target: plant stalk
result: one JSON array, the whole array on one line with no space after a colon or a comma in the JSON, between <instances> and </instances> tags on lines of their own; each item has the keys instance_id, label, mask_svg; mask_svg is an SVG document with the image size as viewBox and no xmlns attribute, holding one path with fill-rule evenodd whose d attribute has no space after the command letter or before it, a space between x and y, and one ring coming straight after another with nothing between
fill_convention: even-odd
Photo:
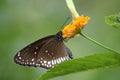
<instances>
[{"instance_id":1,"label":"plant stalk","mask_svg":"<svg viewBox=\"0 0 120 80\"><path fill-rule=\"evenodd\" d=\"M116 51L111 48L104 45L98 42L93 39L82 33L79 34L88 40L102 47L103 47L103 48L115 53L120 53Z\"/></svg>"}]
</instances>

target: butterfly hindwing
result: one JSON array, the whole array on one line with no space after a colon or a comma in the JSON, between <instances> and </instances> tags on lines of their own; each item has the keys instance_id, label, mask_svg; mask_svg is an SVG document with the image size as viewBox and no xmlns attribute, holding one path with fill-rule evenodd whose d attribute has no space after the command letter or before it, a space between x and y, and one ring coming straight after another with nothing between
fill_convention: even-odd
<instances>
[{"instance_id":1,"label":"butterfly hindwing","mask_svg":"<svg viewBox=\"0 0 120 80\"><path fill-rule=\"evenodd\" d=\"M42 49L39 53L42 55L37 57L40 57L37 59L42 59L40 60L42 64L41 65L46 68L48 67L52 68L50 67L54 67L54 65L58 64L69 59L70 59L66 49L66 47L63 43L63 42L60 41L56 38L55 38L52 40L46 45L41 48Z\"/></svg>"},{"instance_id":2,"label":"butterfly hindwing","mask_svg":"<svg viewBox=\"0 0 120 80\"><path fill-rule=\"evenodd\" d=\"M24 48L16 54L15 59L14 57L15 62L22 65L33 66L41 67L49 69L50 68L54 67L55 65L60 63L71 58L71 52L64 44L58 37L55 36L57 35L51 35L53 36L49 36L41 39L35 42Z\"/></svg>"},{"instance_id":3,"label":"butterfly hindwing","mask_svg":"<svg viewBox=\"0 0 120 80\"><path fill-rule=\"evenodd\" d=\"M66 52L67 50L68 55L72 60L73 58L73 57L72 53L69 48L66 47Z\"/></svg>"}]
</instances>

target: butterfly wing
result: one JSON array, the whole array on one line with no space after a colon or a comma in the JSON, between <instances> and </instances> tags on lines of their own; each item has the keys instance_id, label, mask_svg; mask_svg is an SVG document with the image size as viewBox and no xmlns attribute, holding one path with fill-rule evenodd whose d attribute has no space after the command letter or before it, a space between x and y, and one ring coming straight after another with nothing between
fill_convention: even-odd
<instances>
[{"instance_id":1,"label":"butterfly wing","mask_svg":"<svg viewBox=\"0 0 120 80\"><path fill-rule=\"evenodd\" d=\"M31 62L35 61L33 60L37 58L38 54L38 53L41 49L44 44L46 44L47 41L51 40L54 35L53 35L51 36L46 37L34 42L34 43L31 44L27 46L21 50L15 55L14 60L15 62L19 64L24 65L33 66L31 65L35 66L33 64L35 63L31 63ZM34 58L34 59L33 59L33 58Z\"/></svg>"},{"instance_id":2,"label":"butterfly wing","mask_svg":"<svg viewBox=\"0 0 120 80\"><path fill-rule=\"evenodd\" d=\"M39 60L40 62L42 67L46 68L50 68L53 67L58 64L69 59L70 59L69 55L67 51L68 51L66 48L66 47L62 41L58 40L59 39L55 37L54 39L49 42L40 49L42 49L39 53L43 55L39 56L38 55L38 59L41 59Z\"/></svg>"},{"instance_id":3,"label":"butterfly wing","mask_svg":"<svg viewBox=\"0 0 120 80\"><path fill-rule=\"evenodd\" d=\"M53 36L49 36L39 40L31 44L23 49L17 53L14 59L16 63L23 65L32 66L34 66L46 68L48 69L54 67L55 65L60 63L71 58L69 54L71 54L70 50L67 48L66 47L62 41L58 39L55 35L51 35Z\"/></svg>"},{"instance_id":4,"label":"butterfly wing","mask_svg":"<svg viewBox=\"0 0 120 80\"><path fill-rule=\"evenodd\" d=\"M72 60L73 58L73 57L72 53L68 47L66 47L66 52L67 50L68 55Z\"/></svg>"}]
</instances>

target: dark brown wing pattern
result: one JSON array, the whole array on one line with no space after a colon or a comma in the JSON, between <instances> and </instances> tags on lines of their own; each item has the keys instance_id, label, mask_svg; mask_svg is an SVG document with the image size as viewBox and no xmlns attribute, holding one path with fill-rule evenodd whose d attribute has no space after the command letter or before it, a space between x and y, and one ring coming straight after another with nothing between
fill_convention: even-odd
<instances>
[{"instance_id":1,"label":"dark brown wing pattern","mask_svg":"<svg viewBox=\"0 0 120 80\"><path fill-rule=\"evenodd\" d=\"M31 44L24 48L15 55L14 60L17 63L21 65L29 66L42 67L48 69L52 68L56 65L62 62L70 59L71 58L72 60L72 54L71 52L64 44L56 35L51 35L53 36L49 36L41 39Z\"/></svg>"}]
</instances>

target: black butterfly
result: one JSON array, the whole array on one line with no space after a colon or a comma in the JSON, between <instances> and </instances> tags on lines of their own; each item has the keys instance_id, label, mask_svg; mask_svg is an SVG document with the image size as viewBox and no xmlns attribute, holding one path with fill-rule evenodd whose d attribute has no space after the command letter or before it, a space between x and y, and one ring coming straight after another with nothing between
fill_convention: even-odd
<instances>
[{"instance_id":1,"label":"black butterfly","mask_svg":"<svg viewBox=\"0 0 120 80\"><path fill-rule=\"evenodd\" d=\"M21 50L15 55L14 60L17 63L21 65L29 66L42 67L48 69L52 68L56 65L62 62L73 58L71 51L64 45L63 40L64 40L62 36L62 32L61 31L59 32L55 35L52 35L41 39L29 45Z\"/></svg>"}]
</instances>

